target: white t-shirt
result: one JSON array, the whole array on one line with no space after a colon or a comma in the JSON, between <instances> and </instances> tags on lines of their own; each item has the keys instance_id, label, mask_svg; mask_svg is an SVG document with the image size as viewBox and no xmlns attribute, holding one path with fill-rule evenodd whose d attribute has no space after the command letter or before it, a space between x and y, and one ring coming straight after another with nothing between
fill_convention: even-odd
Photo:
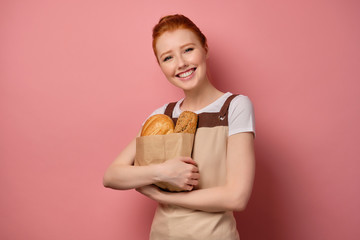
<instances>
[{"instance_id":1,"label":"white t-shirt","mask_svg":"<svg viewBox=\"0 0 360 240\"><path fill-rule=\"evenodd\" d=\"M253 107L251 100L247 96L241 95L237 95L231 102L229 106L228 115L229 136L237 133L244 132L253 132L255 136L255 123ZM194 112L198 114L205 112L219 112L228 97L233 93L227 92L219 98L212 103L205 107ZM184 99L180 99L176 104L174 108L172 118L178 118L181 113L180 105ZM161 107L155 110L149 117L156 114L164 114L166 108L168 104L166 104Z\"/></svg>"}]
</instances>

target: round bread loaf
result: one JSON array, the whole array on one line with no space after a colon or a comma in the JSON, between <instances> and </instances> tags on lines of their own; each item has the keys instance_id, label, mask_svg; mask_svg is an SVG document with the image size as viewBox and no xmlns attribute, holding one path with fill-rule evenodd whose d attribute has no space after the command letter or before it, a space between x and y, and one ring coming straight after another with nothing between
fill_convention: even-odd
<instances>
[{"instance_id":1,"label":"round bread loaf","mask_svg":"<svg viewBox=\"0 0 360 240\"><path fill-rule=\"evenodd\" d=\"M171 118L164 114L157 114L152 116L145 122L141 132L141 136L160 135L164 135L175 132L174 131L174 123Z\"/></svg>"},{"instance_id":2,"label":"round bread loaf","mask_svg":"<svg viewBox=\"0 0 360 240\"><path fill-rule=\"evenodd\" d=\"M196 113L189 111L185 111L181 113L177 121L174 132L177 133L190 133L195 134L197 128L198 116Z\"/></svg>"}]
</instances>

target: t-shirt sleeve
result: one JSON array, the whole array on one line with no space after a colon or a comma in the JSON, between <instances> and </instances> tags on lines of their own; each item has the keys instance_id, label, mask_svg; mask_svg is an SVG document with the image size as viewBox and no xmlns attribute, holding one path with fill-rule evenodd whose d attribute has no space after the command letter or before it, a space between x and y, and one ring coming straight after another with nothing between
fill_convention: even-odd
<instances>
[{"instance_id":1,"label":"t-shirt sleeve","mask_svg":"<svg viewBox=\"0 0 360 240\"><path fill-rule=\"evenodd\" d=\"M230 136L237 133L244 132L253 132L255 137L255 121L254 114L253 105L251 101L248 97L243 95L238 95L240 96L237 96L231 101L228 112L229 112L228 118L229 130L229 136Z\"/></svg>"}]
</instances>

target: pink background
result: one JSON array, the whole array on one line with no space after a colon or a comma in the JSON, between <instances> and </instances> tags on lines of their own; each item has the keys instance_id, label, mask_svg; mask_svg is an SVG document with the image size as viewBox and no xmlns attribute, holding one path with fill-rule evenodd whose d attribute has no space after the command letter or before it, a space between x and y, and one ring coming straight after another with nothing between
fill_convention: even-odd
<instances>
[{"instance_id":1,"label":"pink background","mask_svg":"<svg viewBox=\"0 0 360 240\"><path fill-rule=\"evenodd\" d=\"M269 1L167 1L30 1L1 0L0 5L0 213L0 239L56 240L71 239L147 239L155 203L133 191L113 191L102 186L102 177L106 168L122 149L135 135L145 117L162 104L181 98L183 94L169 84L158 67L151 48L151 29L161 16L174 13L183 13L195 21L209 39L210 53L209 65L212 79L219 89L249 96L255 107L257 130L256 146L257 170L253 194L246 210L236 214L241 239L270 239L277 240L360 239L360 163L359 158L360 110L359 106L360 84L360 3L352 0L296 1L279 0Z\"/></svg>"}]
</instances>

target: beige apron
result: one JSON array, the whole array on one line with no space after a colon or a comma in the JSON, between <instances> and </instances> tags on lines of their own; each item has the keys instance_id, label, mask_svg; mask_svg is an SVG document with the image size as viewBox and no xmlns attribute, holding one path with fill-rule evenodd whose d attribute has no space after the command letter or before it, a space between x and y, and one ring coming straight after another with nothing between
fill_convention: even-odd
<instances>
[{"instance_id":1,"label":"beige apron","mask_svg":"<svg viewBox=\"0 0 360 240\"><path fill-rule=\"evenodd\" d=\"M224 212L211 213L197 210L188 209L174 205L164 204L158 204L153 221L150 234L150 240L238 240L239 238L236 226L236 222L232 212L228 211ZM229 105L231 101L236 95L231 95L225 102L219 113L200 113L199 116L198 128L195 136L194 147L192 155L193 159L197 162L200 174L199 189L209 188L224 185L226 180L226 155L228 132L228 123L227 114ZM176 102L168 104L165 114L171 117ZM175 123L177 119L173 119Z\"/></svg>"}]
</instances>

